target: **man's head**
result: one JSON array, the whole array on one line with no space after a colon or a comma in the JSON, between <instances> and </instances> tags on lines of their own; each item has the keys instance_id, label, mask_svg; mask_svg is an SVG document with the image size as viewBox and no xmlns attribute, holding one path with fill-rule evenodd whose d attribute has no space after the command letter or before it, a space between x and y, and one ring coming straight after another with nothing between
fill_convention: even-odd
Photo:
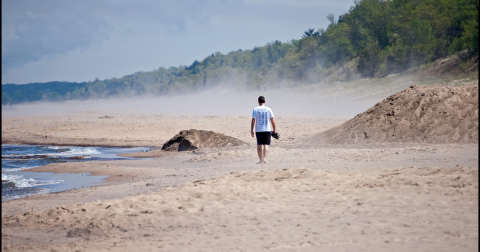
<instances>
[{"instance_id":1,"label":"man's head","mask_svg":"<svg viewBox=\"0 0 480 252\"><path fill-rule=\"evenodd\" d=\"M258 99L258 103L260 104L264 104L265 102L265 98L262 96L261 95Z\"/></svg>"}]
</instances>

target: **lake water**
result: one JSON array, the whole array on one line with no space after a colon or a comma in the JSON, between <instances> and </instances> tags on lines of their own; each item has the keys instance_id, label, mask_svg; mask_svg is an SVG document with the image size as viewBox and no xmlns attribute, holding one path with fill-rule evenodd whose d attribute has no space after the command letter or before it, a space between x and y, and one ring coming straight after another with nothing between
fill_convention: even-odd
<instances>
[{"instance_id":1,"label":"lake water","mask_svg":"<svg viewBox=\"0 0 480 252\"><path fill-rule=\"evenodd\" d=\"M16 199L39 193L50 193L91 186L104 181L107 176L92 176L88 173L63 173L41 172L25 172L23 170L46 165L51 163L74 162L79 162L100 160L135 159L116 155L122 153L148 151L148 147L123 148L101 147L58 146L36 145L18 145L4 144L2 147L2 201Z\"/></svg>"}]
</instances>

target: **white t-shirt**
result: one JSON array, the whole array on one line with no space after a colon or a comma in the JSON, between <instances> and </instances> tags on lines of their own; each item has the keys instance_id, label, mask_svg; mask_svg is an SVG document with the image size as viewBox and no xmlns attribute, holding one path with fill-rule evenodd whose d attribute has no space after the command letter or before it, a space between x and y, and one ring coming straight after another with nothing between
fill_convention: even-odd
<instances>
[{"instance_id":1,"label":"white t-shirt","mask_svg":"<svg viewBox=\"0 0 480 252\"><path fill-rule=\"evenodd\" d=\"M271 126L270 118L274 117L273 113L271 109L265 106L259 106L253 109L252 118L255 118L255 132L261 132L272 131Z\"/></svg>"}]
</instances>

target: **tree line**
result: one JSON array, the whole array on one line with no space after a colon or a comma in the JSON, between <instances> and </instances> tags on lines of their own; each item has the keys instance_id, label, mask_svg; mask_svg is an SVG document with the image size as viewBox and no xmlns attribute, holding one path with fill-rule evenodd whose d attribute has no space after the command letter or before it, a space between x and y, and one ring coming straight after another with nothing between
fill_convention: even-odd
<instances>
[{"instance_id":1,"label":"tree line","mask_svg":"<svg viewBox=\"0 0 480 252\"><path fill-rule=\"evenodd\" d=\"M196 60L191 65L167 68L161 67L155 70L145 72L141 71L124 77L78 83L64 82L33 83L24 85L2 84L2 105L41 100L53 101L90 99L116 97L129 97L137 95L162 95L176 93L191 93L217 85L231 85L252 89L268 88L283 85L287 86L317 83L333 75L339 81L348 81L355 76L366 77L384 76L405 71L461 51L466 52L469 58L478 56L478 0L363 0L354 2L348 12L336 18L331 13L326 17L330 22L326 29L308 28L299 39L294 39L288 42L274 41L250 50L238 50L224 54L217 52L208 56L201 61Z\"/></svg>"}]
</instances>

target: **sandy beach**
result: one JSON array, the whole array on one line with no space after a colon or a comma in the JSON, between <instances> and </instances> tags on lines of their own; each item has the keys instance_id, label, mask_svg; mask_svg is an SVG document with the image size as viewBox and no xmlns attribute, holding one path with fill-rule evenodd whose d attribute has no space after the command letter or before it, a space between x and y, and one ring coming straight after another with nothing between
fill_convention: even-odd
<instances>
[{"instance_id":1,"label":"sandy beach","mask_svg":"<svg viewBox=\"0 0 480 252\"><path fill-rule=\"evenodd\" d=\"M220 116L137 114L110 110L76 112L37 116L2 118L2 144L31 144L77 146L139 146L152 148L149 152L123 154L144 159L63 163L56 163L32 169L37 172L78 173L88 172L92 175L109 175L105 182L93 187L51 194L39 194L16 200L2 202L2 251L264 251L478 251L478 133L475 142L430 143L426 142L389 142L310 145L312 138L351 119L341 118L279 116L275 118L282 139L273 141L267 164L257 165L255 141L250 135L250 116ZM209 148L183 152L167 152L160 149L162 145L180 131L191 129L214 131L244 141L247 145L224 148Z\"/></svg>"},{"instance_id":2,"label":"sandy beach","mask_svg":"<svg viewBox=\"0 0 480 252\"><path fill-rule=\"evenodd\" d=\"M302 0L262 1L67 1L3 0L2 5L2 93L1 126L2 159L1 252L299 252L479 252L479 156L479 92L478 1L374 0L323 1Z\"/></svg>"}]
</instances>

